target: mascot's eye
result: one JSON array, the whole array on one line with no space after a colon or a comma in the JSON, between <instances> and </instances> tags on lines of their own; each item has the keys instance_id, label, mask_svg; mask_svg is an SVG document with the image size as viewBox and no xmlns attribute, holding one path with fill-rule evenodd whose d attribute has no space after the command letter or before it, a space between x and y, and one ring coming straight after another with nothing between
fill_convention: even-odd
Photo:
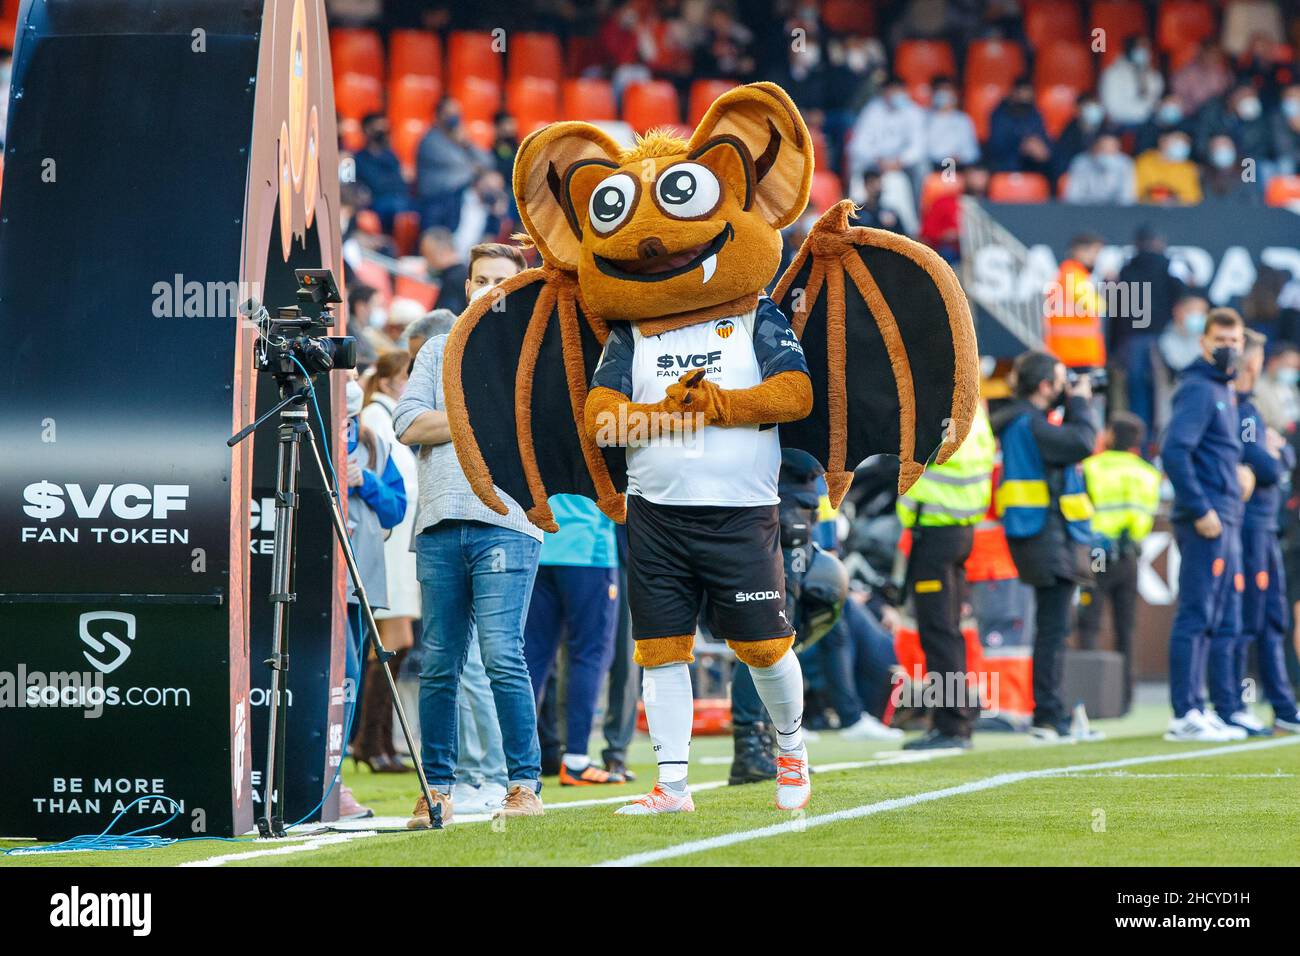
<instances>
[{"instance_id":1,"label":"mascot's eye","mask_svg":"<svg viewBox=\"0 0 1300 956\"><path fill-rule=\"evenodd\" d=\"M604 180L597 186L590 199L589 209L591 226L596 232L604 234L611 232L625 221L631 210L636 196L636 182L630 174L619 173Z\"/></svg>"},{"instance_id":2,"label":"mascot's eye","mask_svg":"<svg viewBox=\"0 0 1300 956\"><path fill-rule=\"evenodd\" d=\"M663 212L674 217L686 219L702 217L713 211L720 199L720 185L716 176L705 166L695 163L680 163L670 167L661 174L656 183L656 197Z\"/></svg>"}]
</instances>

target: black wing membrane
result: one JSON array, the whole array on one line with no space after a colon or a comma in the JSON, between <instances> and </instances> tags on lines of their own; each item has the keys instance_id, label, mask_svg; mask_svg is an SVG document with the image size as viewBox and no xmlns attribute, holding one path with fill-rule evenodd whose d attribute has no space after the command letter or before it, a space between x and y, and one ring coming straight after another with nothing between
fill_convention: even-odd
<instances>
[{"instance_id":1,"label":"black wing membrane","mask_svg":"<svg viewBox=\"0 0 1300 956\"><path fill-rule=\"evenodd\" d=\"M888 231L848 226L853 204L845 200L828 211L816 224L777 287L773 296L789 317L804 349L813 383L814 407L807 419L779 426L782 444L809 452L825 465L831 500L837 506L851 483L854 469L872 455L889 454L900 458L900 493L912 485L928 463L946 461L965 438L975 413L980 383L974 329L967 300L951 268L930 248Z\"/></svg>"},{"instance_id":2,"label":"black wing membrane","mask_svg":"<svg viewBox=\"0 0 1300 956\"><path fill-rule=\"evenodd\" d=\"M605 324L583 310L573 275L547 267L522 272L473 303L456 322L449 337L444 360L444 390L453 442L460 462L475 493L489 507L503 515L509 509L498 490L522 506L533 523L547 531L559 530L546 500L551 494L578 494L594 499L606 514L621 522L626 481L625 457L621 449L600 449L586 435L582 423L587 390L608 333Z\"/></svg>"}]
</instances>

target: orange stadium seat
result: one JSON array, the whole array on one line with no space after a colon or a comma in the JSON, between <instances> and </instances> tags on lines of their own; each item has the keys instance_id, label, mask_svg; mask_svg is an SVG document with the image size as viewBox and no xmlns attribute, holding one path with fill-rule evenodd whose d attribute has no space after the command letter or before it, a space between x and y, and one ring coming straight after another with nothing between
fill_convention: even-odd
<instances>
[{"instance_id":1,"label":"orange stadium seat","mask_svg":"<svg viewBox=\"0 0 1300 956\"><path fill-rule=\"evenodd\" d=\"M392 121L391 140L392 147L407 173L413 172L418 147L431 125L428 120L414 117L408 117L399 121Z\"/></svg>"},{"instance_id":2,"label":"orange stadium seat","mask_svg":"<svg viewBox=\"0 0 1300 956\"><path fill-rule=\"evenodd\" d=\"M415 253L420 233L420 215L416 212L408 210L395 213L393 223L393 239L400 255L408 255Z\"/></svg>"},{"instance_id":3,"label":"orange stadium seat","mask_svg":"<svg viewBox=\"0 0 1300 956\"><path fill-rule=\"evenodd\" d=\"M447 58L449 86L455 86L466 78L471 77L489 81L499 88L503 79L503 52L494 49L494 36L487 32L457 31L450 34L448 42Z\"/></svg>"},{"instance_id":4,"label":"orange stadium seat","mask_svg":"<svg viewBox=\"0 0 1300 956\"><path fill-rule=\"evenodd\" d=\"M19 4L18 0L4 0L0 8L0 49L12 51L15 44L15 38Z\"/></svg>"},{"instance_id":5,"label":"orange stadium seat","mask_svg":"<svg viewBox=\"0 0 1300 956\"><path fill-rule=\"evenodd\" d=\"M365 147L366 139L359 119L341 116L338 120L338 131L339 139L344 149L355 152Z\"/></svg>"},{"instance_id":6,"label":"orange stadium seat","mask_svg":"<svg viewBox=\"0 0 1300 956\"><path fill-rule=\"evenodd\" d=\"M388 112L391 126L395 128L404 121L412 118L422 120L427 123L431 121L441 94L441 83L436 77L405 74L395 78L389 85L388 96Z\"/></svg>"},{"instance_id":7,"label":"orange stadium seat","mask_svg":"<svg viewBox=\"0 0 1300 956\"><path fill-rule=\"evenodd\" d=\"M599 66L603 58L598 38L593 35L573 35L568 37L565 47L565 58L566 72L572 76L579 76L592 67Z\"/></svg>"},{"instance_id":8,"label":"orange stadium seat","mask_svg":"<svg viewBox=\"0 0 1300 956\"><path fill-rule=\"evenodd\" d=\"M841 181L838 175L829 169L815 169L813 176L809 200L809 206L819 215L841 200L845 197Z\"/></svg>"},{"instance_id":9,"label":"orange stadium seat","mask_svg":"<svg viewBox=\"0 0 1300 956\"><path fill-rule=\"evenodd\" d=\"M1077 92L1072 86L1062 84L1048 87L1037 92L1037 105L1042 116L1047 133L1053 139L1057 139L1076 113Z\"/></svg>"},{"instance_id":10,"label":"orange stadium seat","mask_svg":"<svg viewBox=\"0 0 1300 956\"><path fill-rule=\"evenodd\" d=\"M507 50L509 79L513 81L528 77L550 80L558 86L564 77L563 55L558 37L553 34L525 32L511 35L508 40Z\"/></svg>"},{"instance_id":11,"label":"orange stadium seat","mask_svg":"<svg viewBox=\"0 0 1300 956\"><path fill-rule=\"evenodd\" d=\"M565 119L594 121L607 120L614 120L618 118L617 109L611 85L607 81L598 79L577 78L564 81L562 88L562 112Z\"/></svg>"},{"instance_id":12,"label":"orange stadium seat","mask_svg":"<svg viewBox=\"0 0 1300 956\"><path fill-rule=\"evenodd\" d=\"M1024 15L1025 34L1034 50L1039 51L1054 41L1078 41L1082 35L1082 25L1080 13L1081 4L1073 0L1029 0Z\"/></svg>"},{"instance_id":13,"label":"orange stadium seat","mask_svg":"<svg viewBox=\"0 0 1300 956\"><path fill-rule=\"evenodd\" d=\"M1202 41L1213 36L1217 29L1214 11L1209 3L1202 0L1162 0L1157 15L1157 46L1164 52L1171 53L1190 47L1194 47Z\"/></svg>"},{"instance_id":14,"label":"orange stadium seat","mask_svg":"<svg viewBox=\"0 0 1300 956\"><path fill-rule=\"evenodd\" d=\"M389 77L391 81L405 75L410 75L437 78L441 83L442 71L442 50L439 37L430 31L412 30L394 30L389 37L388 56Z\"/></svg>"},{"instance_id":15,"label":"orange stadium seat","mask_svg":"<svg viewBox=\"0 0 1300 956\"><path fill-rule=\"evenodd\" d=\"M1006 96L1007 90L997 83L987 83L967 89L965 100L965 111L971 116L980 142L986 141L989 135L991 114Z\"/></svg>"},{"instance_id":16,"label":"orange stadium seat","mask_svg":"<svg viewBox=\"0 0 1300 956\"><path fill-rule=\"evenodd\" d=\"M831 32L862 36L874 36L876 32L874 4L857 0L823 0L820 12L823 25Z\"/></svg>"},{"instance_id":17,"label":"orange stadium seat","mask_svg":"<svg viewBox=\"0 0 1300 956\"><path fill-rule=\"evenodd\" d=\"M688 116L689 125L694 126L698 124L713 101L723 94L738 85L732 81L707 79L697 79L692 84L689 95Z\"/></svg>"},{"instance_id":18,"label":"orange stadium seat","mask_svg":"<svg viewBox=\"0 0 1300 956\"><path fill-rule=\"evenodd\" d=\"M521 137L543 126L557 121L560 117L560 108L558 84L553 80L530 76L525 76L509 82L506 92L506 108L516 119Z\"/></svg>"},{"instance_id":19,"label":"orange stadium seat","mask_svg":"<svg viewBox=\"0 0 1300 956\"><path fill-rule=\"evenodd\" d=\"M330 31L332 73L336 78L349 73L365 75L382 82L384 76L384 47L379 35L375 30L351 28L336 28Z\"/></svg>"},{"instance_id":20,"label":"orange stadium seat","mask_svg":"<svg viewBox=\"0 0 1300 956\"><path fill-rule=\"evenodd\" d=\"M624 93L623 118L638 134L652 128L663 126L675 126L681 123L681 112L675 88L668 81L650 81L628 85Z\"/></svg>"},{"instance_id":21,"label":"orange stadium seat","mask_svg":"<svg viewBox=\"0 0 1300 956\"><path fill-rule=\"evenodd\" d=\"M1123 52L1125 42L1129 37L1146 35L1149 31L1146 12L1142 3L1137 0L1095 0L1092 5L1088 22L1089 38L1091 43L1091 30L1101 30L1105 45L1102 55L1103 65L1107 65Z\"/></svg>"},{"instance_id":22,"label":"orange stadium seat","mask_svg":"<svg viewBox=\"0 0 1300 956\"><path fill-rule=\"evenodd\" d=\"M1094 61L1089 46L1082 42L1057 41L1041 51L1036 60L1033 85L1040 91L1052 86L1067 85L1079 92L1091 90L1094 85Z\"/></svg>"},{"instance_id":23,"label":"orange stadium seat","mask_svg":"<svg viewBox=\"0 0 1300 956\"><path fill-rule=\"evenodd\" d=\"M501 90L498 84L488 79L473 75L459 76L450 90L451 95L460 104L464 120L493 120L501 105Z\"/></svg>"},{"instance_id":24,"label":"orange stadium seat","mask_svg":"<svg viewBox=\"0 0 1300 956\"><path fill-rule=\"evenodd\" d=\"M466 135L473 144L486 151L492 148L495 138L495 132L493 124L490 120L480 119L466 119Z\"/></svg>"},{"instance_id":25,"label":"orange stadium seat","mask_svg":"<svg viewBox=\"0 0 1300 956\"><path fill-rule=\"evenodd\" d=\"M991 201L1011 203L1035 203L1048 201L1051 194L1049 183L1045 176L1035 173L1007 172L998 172L990 177L988 197Z\"/></svg>"},{"instance_id":26,"label":"orange stadium seat","mask_svg":"<svg viewBox=\"0 0 1300 956\"><path fill-rule=\"evenodd\" d=\"M955 76L956 68L952 49L946 41L921 40L908 40L899 44L895 56L894 72L910 86L930 83L938 76Z\"/></svg>"},{"instance_id":27,"label":"orange stadium seat","mask_svg":"<svg viewBox=\"0 0 1300 956\"><path fill-rule=\"evenodd\" d=\"M971 43L967 50L965 73L965 85L968 89L985 84L996 84L1008 91L1025 69L1025 59L1023 50L1019 44L1013 41L991 40L978 40Z\"/></svg>"},{"instance_id":28,"label":"orange stadium seat","mask_svg":"<svg viewBox=\"0 0 1300 956\"><path fill-rule=\"evenodd\" d=\"M379 79L369 75L354 73L344 73L335 80L335 103L337 112L344 117L359 120L371 113L383 110L383 89Z\"/></svg>"},{"instance_id":29,"label":"orange stadium seat","mask_svg":"<svg viewBox=\"0 0 1300 956\"><path fill-rule=\"evenodd\" d=\"M957 194L962 191L963 185L960 176L948 176L943 172L935 170L927 174L923 180L920 197L919 210L922 216L927 212L934 201L943 196Z\"/></svg>"},{"instance_id":30,"label":"orange stadium seat","mask_svg":"<svg viewBox=\"0 0 1300 956\"><path fill-rule=\"evenodd\" d=\"M374 260L364 259L356 263L354 271L358 281L376 290L381 301L385 306L391 301L393 294L392 276L384 266ZM362 217L358 214L358 221Z\"/></svg>"},{"instance_id":31,"label":"orange stadium seat","mask_svg":"<svg viewBox=\"0 0 1300 956\"><path fill-rule=\"evenodd\" d=\"M1275 207L1282 207L1300 204L1300 175L1279 175L1272 178L1267 184L1265 197L1267 205Z\"/></svg>"}]
</instances>

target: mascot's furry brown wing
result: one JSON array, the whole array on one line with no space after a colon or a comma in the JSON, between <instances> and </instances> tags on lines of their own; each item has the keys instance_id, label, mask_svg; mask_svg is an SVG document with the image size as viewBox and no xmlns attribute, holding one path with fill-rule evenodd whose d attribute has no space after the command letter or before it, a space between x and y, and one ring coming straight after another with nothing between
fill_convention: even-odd
<instances>
[{"instance_id":1,"label":"mascot's furry brown wing","mask_svg":"<svg viewBox=\"0 0 1300 956\"><path fill-rule=\"evenodd\" d=\"M664 786L620 812L655 813L694 809L684 785L691 705L687 673L702 593L709 596L710 626L750 668L782 744L777 804L787 810L806 804L810 788L801 734L802 684L784 608L784 581L775 507L780 444L809 451L825 465L833 503L839 504L860 461L878 453L900 457L900 491L916 480L928 460L944 461L961 444L975 413L978 375L974 333L967 303L950 269L934 252L901 236L847 225L852 203L840 203L819 220L770 300L763 293L781 261L781 229L798 219L806 206L814 168L808 129L781 88L762 83L733 89L713 103L689 141L653 132L625 151L588 123L556 123L525 139L515 163L514 190L526 231L542 255L542 267L519 274L470 306L453 327L445 354L444 385L454 446L471 485L488 507L506 513L499 491L519 502L536 526L557 530L547 496L564 493L590 496L609 517L628 522L628 571L637 662L647 668L647 710ZM645 422L693 422L700 442L685 453L652 423L648 442L630 437Z\"/></svg>"}]
</instances>

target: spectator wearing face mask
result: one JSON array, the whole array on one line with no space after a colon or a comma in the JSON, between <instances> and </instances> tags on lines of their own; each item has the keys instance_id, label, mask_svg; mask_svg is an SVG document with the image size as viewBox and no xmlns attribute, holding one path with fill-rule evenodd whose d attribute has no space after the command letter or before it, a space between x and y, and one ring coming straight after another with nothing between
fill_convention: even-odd
<instances>
[{"instance_id":1,"label":"spectator wearing face mask","mask_svg":"<svg viewBox=\"0 0 1300 956\"><path fill-rule=\"evenodd\" d=\"M1074 157L1068 168L1068 179L1064 196L1065 202L1081 204L1115 204L1128 205L1136 202L1136 188L1133 160L1122 152L1119 138L1112 133L1106 133L1096 138L1089 150Z\"/></svg>"},{"instance_id":2,"label":"spectator wearing face mask","mask_svg":"<svg viewBox=\"0 0 1300 956\"><path fill-rule=\"evenodd\" d=\"M1190 133L1191 127L1180 99L1175 94L1166 94L1148 121L1137 128L1134 141L1135 154L1140 154L1150 149L1157 148L1159 138L1166 132L1175 130Z\"/></svg>"},{"instance_id":3,"label":"spectator wearing face mask","mask_svg":"<svg viewBox=\"0 0 1300 956\"><path fill-rule=\"evenodd\" d=\"M1283 342L1275 347L1268 356L1263 372L1255 386L1255 405L1262 419L1267 426L1281 433L1288 433L1300 420L1300 391L1296 388L1300 380L1300 351L1293 343Z\"/></svg>"},{"instance_id":4,"label":"spectator wearing face mask","mask_svg":"<svg viewBox=\"0 0 1300 956\"><path fill-rule=\"evenodd\" d=\"M1164 91L1164 78L1154 66L1150 41L1144 35L1127 38L1125 45L1125 55L1116 59L1102 71L1098 87L1100 100L1108 117L1123 128L1132 129L1149 120L1159 104Z\"/></svg>"},{"instance_id":5,"label":"spectator wearing face mask","mask_svg":"<svg viewBox=\"0 0 1300 956\"><path fill-rule=\"evenodd\" d=\"M1262 194L1258 184L1253 178L1248 179L1245 170L1238 158L1237 149L1232 137L1225 134L1220 134L1210 138L1206 160L1202 175L1202 183L1206 198L1227 201L1243 205L1262 206Z\"/></svg>"},{"instance_id":6,"label":"spectator wearing face mask","mask_svg":"<svg viewBox=\"0 0 1300 956\"><path fill-rule=\"evenodd\" d=\"M1152 426L1149 432L1154 435L1162 434L1170 418L1172 394L1179 374L1196 360L1200 353L1200 340L1205 330L1208 304L1203 297L1186 291L1174 305L1171 323L1158 335L1156 353L1152 358L1152 372L1154 407Z\"/></svg>"},{"instance_id":7,"label":"spectator wearing face mask","mask_svg":"<svg viewBox=\"0 0 1300 956\"><path fill-rule=\"evenodd\" d=\"M1105 110L1095 95L1086 93L1078 99L1076 114L1062 131L1052 147L1052 177L1056 179L1066 172L1074 159L1092 148L1098 138L1107 134L1118 135L1118 127L1106 117Z\"/></svg>"},{"instance_id":8,"label":"spectator wearing face mask","mask_svg":"<svg viewBox=\"0 0 1300 956\"><path fill-rule=\"evenodd\" d=\"M1258 93L1250 85L1242 84L1236 87L1225 101L1216 101L1207 106L1198 122L1197 149L1199 155L1209 158L1212 139L1222 133L1232 138L1240 157L1252 159L1256 164L1268 161L1275 155L1275 150L1270 122L1263 115L1263 107Z\"/></svg>"},{"instance_id":9,"label":"spectator wearing face mask","mask_svg":"<svg viewBox=\"0 0 1300 956\"><path fill-rule=\"evenodd\" d=\"M987 144L987 158L993 171L1015 171L1051 174L1051 153L1048 137L1042 117L1035 103L1034 87L1028 78L1021 77L1016 83L1009 96L993 111L990 121L990 134Z\"/></svg>"},{"instance_id":10,"label":"spectator wearing face mask","mask_svg":"<svg viewBox=\"0 0 1300 956\"><path fill-rule=\"evenodd\" d=\"M850 171L855 178L874 166L884 173L918 171L926 161L926 112L911 99L903 82L897 78L891 78L878 96L869 101L856 120L849 145Z\"/></svg>"},{"instance_id":11,"label":"spectator wearing face mask","mask_svg":"<svg viewBox=\"0 0 1300 956\"><path fill-rule=\"evenodd\" d=\"M1154 387L1152 349L1155 339L1171 322L1174 306L1185 291L1182 281L1172 274L1164 236L1149 225L1143 225L1135 232L1135 254L1121 269L1118 275L1119 289L1135 290L1126 304L1120 299L1108 325L1108 344L1113 360L1122 370L1127 392L1129 410L1142 419L1150 434L1155 434L1153 419Z\"/></svg>"},{"instance_id":12,"label":"spectator wearing face mask","mask_svg":"<svg viewBox=\"0 0 1300 956\"><path fill-rule=\"evenodd\" d=\"M933 83L932 107L926 115L926 145L929 162L937 168L950 169L957 164L975 163L980 157L979 143L973 122L970 116L958 108L957 90L954 81L949 77L941 77Z\"/></svg>"},{"instance_id":13,"label":"spectator wearing face mask","mask_svg":"<svg viewBox=\"0 0 1300 956\"><path fill-rule=\"evenodd\" d=\"M1138 156L1135 167L1138 202L1156 204L1193 204L1201 202L1202 194L1197 165L1191 160L1192 145L1191 138L1181 131L1172 130L1160 136L1158 149L1150 149Z\"/></svg>"},{"instance_id":14,"label":"spectator wearing face mask","mask_svg":"<svg viewBox=\"0 0 1300 956\"><path fill-rule=\"evenodd\" d=\"M508 228L510 204L502 174L496 168L482 170L476 175L472 187L464 191L458 226L454 234L454 244L458 255L462 260L468 257L471 248L483 241L494 241L500 237L504 228Z\"/></svg>"},{"instance_id":15,"label":"spectator wearing face mask","mask_svg":"<svg viewBox=\"0 0 1300 956\"><path fill-rule=\"evenodd\" d=\"M1296 174L1300 157L1300 84L1291 84L1282 91L1279 102L1279 109L1271 115L1273 138L1277 153L1275 168L1276 174L1291 175Z\"/></svg>"},{"instance_id":16,"label":"spectator wearing face mask","mask_svg":"<svg viewBox=\"0 0 1300 956\"><path fill-rule=\"evenodd\" d=\"M446 97L438 105L435 122L419 144L416 161L416 190L422 211L422 225L426 228L440 225L453 230L458 226L463 192L470 186L479 170L494 166L493 158L480 150L469 141L463 124L460 104L454 99Z\"/></svg>"},{"instance_id":17,"label":"spectator wearing face mask","mask_svg":"<svg viewBox=\"0 0 1300 956\"><path fill-rule=\"evenodd\" d=\"M407 184L403 176L400 162L390 145L389 120L383 113L372 113L364 118L362 126L366 139L366 146L354 155L356 181L366 186L371 192L370 206L380 218L384 231L391 233L395 214L414 208Z\"/></svg>"}]
</instances>

